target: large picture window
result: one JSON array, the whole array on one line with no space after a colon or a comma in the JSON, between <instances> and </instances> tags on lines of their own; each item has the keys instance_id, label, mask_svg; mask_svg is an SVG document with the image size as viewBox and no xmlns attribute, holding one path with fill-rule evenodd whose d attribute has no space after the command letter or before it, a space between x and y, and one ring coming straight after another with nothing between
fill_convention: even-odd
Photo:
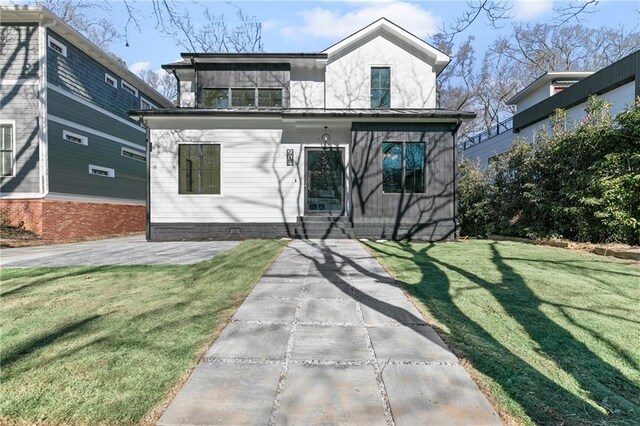
<instances>
[{"instance_id":1,"label":"large picture window","mask_svg":"<svg viewBox=\"0 0 640 426\"><path fill-rule=\"evenodd\" d=\"M390 67L371 67L371 109L386 109L390 108Z\"/></svg>"},{"instance_id":2,"label":"large picture window","mask_svg":"<svg viewBox=\"0 0 640 426\"><path fill-rule=\"evenodd\" d=\"M382 144L383 168L383 193L425 193L425 144L418 142L386 142Z\"/></svg>"},{"instance_id":3,"label":"large picture window","mask_svg":"<svg viewBox=\"0 0 640 426\"><path fill-rule=\"evenodd\" d=\"M179 144L179 194L220 194L221 180L220 166L221 164L221 148L219 144Z\"/></svg>"},{"instance_id":4,"label":"large picture window","mask_svg":"<svg viewBox=\"0 0 640 426\"><path fill-rule=\"evenodd\" d=\"M13 176L14 150L14 129L13 124L0 124L0 158L1 176Z\"/></svg>"},{"instance_id":5,"label":"large picture window","mask_svg":"<svg viewBox=\"0 0 640 426\"><path fill-rule=\"evenodd\" d=\"M279 88L207 88L203 90L203 107L208 108L250 107L267 108L282 108L283 104L283 89Z\"/></svg>"}]
</instances>

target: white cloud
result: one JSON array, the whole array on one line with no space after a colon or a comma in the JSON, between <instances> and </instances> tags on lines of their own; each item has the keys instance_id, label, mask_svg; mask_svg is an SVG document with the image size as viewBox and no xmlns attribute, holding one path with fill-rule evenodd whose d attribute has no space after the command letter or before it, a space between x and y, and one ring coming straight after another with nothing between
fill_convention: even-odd
<instances>
[{"instance_id":1,"label":"white cloud","mask_svg":"<svg viewBox=\"0 0 640 426\"><path fill-rule=\"evenodd\" d=\"M284 35L290 38L297 38L304 36L331 39L335 39L345 37L382 17L390 20L421 38L426 37L437 32L440 19L418 5L401 1L383 1L374 3L368 2L362 7L356 10L344 13L321 7L303 10L300 14L302 21L299 26L285 26L282 31Z\"/></svg>"},{"instance_id":2,"label":"white cloud","mask_svg":"<svg viewBox=\"0 0 640 426\"><path fill-rule=\"evenodd\" d=\"M129 70L135 74L137 74L141 71L148 69L150 67L151 63L150 61L138 61L140 62L136 62L129 66Z\"/></svg>"},{"instance_id":3,"label":"white cloud","mask_svg":"<svg viewBox=\"0 0 640 426\"><path fill-rule=\"evenodd\" d=\"M533 19L552 11L553 7L553 0L516 0L512 11L515 18L524 21Z\"/></svg>"}]
</instances>

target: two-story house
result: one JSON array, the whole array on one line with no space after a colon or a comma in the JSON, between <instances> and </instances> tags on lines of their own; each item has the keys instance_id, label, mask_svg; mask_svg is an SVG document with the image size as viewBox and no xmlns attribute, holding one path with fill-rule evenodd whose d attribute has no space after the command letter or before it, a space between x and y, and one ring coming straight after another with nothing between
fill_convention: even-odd
<instances>
[{"instance_id":1,"label":"two-story house","mask_svg":"<svg viewBox=\"0 0 640 426\"><path fill-rule=\"evenodd\" d=\"M501 154L509 150L516 139L533 142L541 132L550 132L550 119L557 109L565 109L567 116L567 124L569 128L584 120L587 102L590 96L595 95L611 103L610 113L614 116L629 107L640 94L640 49L596 72L575 72L569 71L547 72L532 82L506 102L516 107L516 114L507 120L485 131L472 136L462 144L464 158L477 162L482 169Z\"/></svg>"},{"instance_id":2,"label":"two-story house","mask_svg":"<svg viewBox=\"0 0 640 426\"><path fill-rule=\"evenodd\" d=\"M474 118L474 113L436 109L436 78L450 59L432 46L386 19L380 19L320 53L284 53L234 54L184 53L180 61L163 66L178 79L179 92L177 109L132 111L130 116L143 121L149 130L148 239L153 240L190 239L230 239L252 237L341 237L446 240L456 239L455 134L462 121Z\"/></svg>"},{"instance_id":3,"label":"two-story house","mask_svg":"<svg viewBox=\"0 0 640 426\"><path fill-rule=\"evenodd\" d=\"M10 224L23 226L47 239L69 239L141 231L145 230L145 128L126 114L131 109L167 108L174 105L133 74L114 57L106 53L43 7L1 6L0 11L0 75L1 79L0 122L1 162L0 191L0 209Z\"/></svg>"}]
</instances>

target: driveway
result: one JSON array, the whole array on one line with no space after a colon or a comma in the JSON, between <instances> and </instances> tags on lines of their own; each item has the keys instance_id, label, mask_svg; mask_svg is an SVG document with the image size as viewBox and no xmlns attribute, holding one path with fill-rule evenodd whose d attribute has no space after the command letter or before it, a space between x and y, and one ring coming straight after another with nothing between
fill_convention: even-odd
<instances>
[{"instance_id":1,"label":"driveway","mask_svg":"<svg viewBox=\"0 0 640 426\"><path fill-rule=\"evenodd\" d=\"M193 264L207 259L221 252L234 247L240 243L236 241L168 242L147 242L144 236L130 236L76 243L31 247L0 249L0 267L34 267L136 265L181 264Z\"/></svg>"},{"instance_id":2,"label":"driveway","mask_svg":"<svg viewBox=\"0 0 640 426\"><path fill-rule=\"evenodd\" d=\"M295 240L291 243L257 284L163 415L159 424L361 424L365 425L470 424L501 424L499 419L486 399L447 347L376 260L358 242L350 240L315 242Z\"/></svg>"}]
</instances>

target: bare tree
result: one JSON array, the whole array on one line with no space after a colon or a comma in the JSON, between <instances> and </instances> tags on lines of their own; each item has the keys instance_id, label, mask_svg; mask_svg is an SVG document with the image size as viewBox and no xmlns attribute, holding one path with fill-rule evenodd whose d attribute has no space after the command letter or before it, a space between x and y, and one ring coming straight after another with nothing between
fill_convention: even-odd
<instances>
[{"instance_id":1,"label":"bare tree","mask_svg":"<svg viewBox=\"0 0 640 426\"><path fill-rule=\"evenodd\" d=\"M164 71L143 70L138 73L138 76L150 86L171 101L175 102L177 97L177 87L175 78Z\"/></svg>"},{"instance_id":2,"label":"bare tree","mask_svg":"<svg viewBox=\"0 0 640 426\"><path fill-rule=\"evenodd\" d=\"M84 35L90 40L104 50L109 51L110 46L116 41L122 38L120 33L110 20L104 16L112 10L109 2L98 0L36 0L35 4L43 6L49 9L63 21Z\"/></svg>"},{"instance_id":3,"label":"bare tree","mask_svg":"<svg viewBox=\"0 0 640 426\"><path fill-rule=\"evenodd\" d=\"M441 32L441 37L450 42L453 41L454 37L467 29L482 16L486 18L489 25L494 28L500 28L505 21L509 20L512 16L510 12L512 7L506 0L468 0L466 10L460 16L455 19L453 23L447 26L442 25Z\"/></svg>"}]
</instances>

